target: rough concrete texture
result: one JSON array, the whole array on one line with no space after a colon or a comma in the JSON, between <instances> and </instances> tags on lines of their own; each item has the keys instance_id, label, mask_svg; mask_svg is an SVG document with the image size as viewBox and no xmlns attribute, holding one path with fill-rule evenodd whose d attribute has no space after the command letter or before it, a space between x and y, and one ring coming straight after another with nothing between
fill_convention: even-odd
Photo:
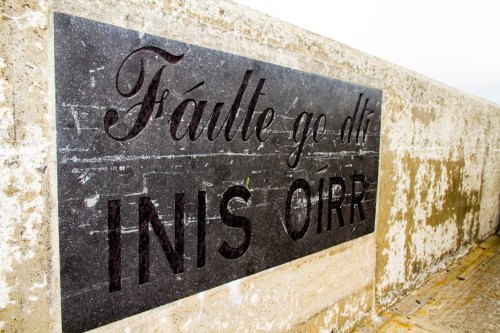
<instances>
[{"instance_id":1,"label":"rough concrete texture","mask_svg":"<svg viewBox=\"0 0 500 333\"><path fill-rule=\"evenodd\" d=\"M428 279L420 288L403 299L381 315L379 319L370 325L359 329L359 333L368 332L382 332L386 333L407 332L437 333L460 332L500 332L500 308L498 304L500 300L500 237L493 236L443 271Z\"/></svg>"},{"instance_id":2,"label":"rough concrete texture","mask_svg":"<svg viewBox=\"0 0 500 333\"><path fill-rule=\"evenodd\" d=\"M315 325L315 330L323 329L328 332L336 327L345 325L351 327L369 316L369 309L372 299L375 259L371 254L375 251L374 237L365 236L348 244L333 248L257 274L167 305L94 330L92 332L138 332L147 327L149 332L247 332L264 331L271 332L296 331L294 326L299 323L304 323L315 314L325 312L324 318ZM359 265L353 265L345 269L332 271L331 267L340 267L349 261L359 262Z\"/></svg>"},{"instance_id":3,"label":"rough concrete texture","mask_svg":"<svg viewBox=\"0 0 500 333\"><path fill-rule=\"evenodd\" d=\"M374 57L233 3L225 1L153 1L9 0L1 3L0 93L1 205L0 329L7 332L60 331L60 308L59 284L54 114L52 12L58 11L241 55L383 90L378 213L375 234L291 263L101 328L101 332L125 332L146 327L151 331L267 331L288 330L309 331L349 331L376 311L384 310L421 283L430 275L465 253L497 229L500 194L500 107L471 96Z\"/></svg>"}]
</instances>

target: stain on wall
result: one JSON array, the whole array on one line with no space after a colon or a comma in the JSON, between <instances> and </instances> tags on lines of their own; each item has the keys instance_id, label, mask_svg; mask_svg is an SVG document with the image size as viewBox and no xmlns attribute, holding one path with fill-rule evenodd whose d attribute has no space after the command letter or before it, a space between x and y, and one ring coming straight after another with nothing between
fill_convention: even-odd
<instances>
[{"instance_id":1,"label":"stain on wall","mask_svg":"<svg viewBox=\"0 0 500 333\"><path fill-rule=\"evenodd\" d=\"M496 227L491 222L498 214L498 210L480 204L485 195L483 185L487 178L484 174L484 168L492 162L489 150L495 148L495 142L489 137L499 137L489 129L489 119L500 116L498 110L494 111L491 105L472 98L467 98L443 87L435 87L431 81L415 82L409 81L408 86L412 89L403 97L394 90L385 95L387 106L383 115L381 172L382 176L377 226L377 270L376 299L377 309L384 309L402 297L405 293L419 285L430 275L465 253L480 240L493 233ZM487 210L493 217L481 218L481 210ZM490 181L490 191L495 192Z\"/></svg>"}]
</instances>

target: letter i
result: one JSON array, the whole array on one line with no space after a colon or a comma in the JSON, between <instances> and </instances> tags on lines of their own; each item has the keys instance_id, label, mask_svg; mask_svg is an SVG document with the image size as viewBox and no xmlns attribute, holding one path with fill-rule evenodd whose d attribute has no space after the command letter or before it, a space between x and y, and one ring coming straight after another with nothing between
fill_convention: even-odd
<instances>
[{"instance_id":1,"label":"letter i","mask_svg":"<svg viewBox=\"0 0 500 333\"><path fill-rule=\"evenodd\" d=\"M110 200L108 203L108 246L109 252L108 263L109 285L109 292L112 293L121 290L121 241L120 200Z\"/></svg>"},{"instance_id":2,"label":"letter i","mask_svg":"<svg viewBox=\"0 0 500 333\"><path fill-rule=\"evenodd\" d=\"M322 232L322 221L323 201L323 195L324 179L322 178L321 177L319 181L318 196L318 207L317 226L317 232L318 234Z\"/></svg>"},{"instance_id":3,"label":"letter i","mask_svg":"<svg viewBox=\"0 0 500 333\"><path fill-rule=\"evenodd\" d=\"M205 238L206 230L206 191L198 191L198 229L197 260L197 268L201 268L205 266L206 250Z\"/></svg>"}]
</instances>

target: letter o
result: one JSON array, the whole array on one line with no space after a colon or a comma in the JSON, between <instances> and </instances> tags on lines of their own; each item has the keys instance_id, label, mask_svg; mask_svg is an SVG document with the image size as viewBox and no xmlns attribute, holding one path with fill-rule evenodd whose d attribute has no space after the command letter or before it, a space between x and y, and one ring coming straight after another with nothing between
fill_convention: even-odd
<instances>
[{"instance_id":1,"label":"letter o","mask_svg":"<svg viewBox=\"0 0 500 333\"><path fill-rule=\"evenodd\" d=\"M286 231L292 240L298 240L304 237L308 229L310 223L311 215L311 192L310 187L306 180L302 179L296 179L292 184L289 190L286 203L285 216L285 223ZM299 189L303 190L306 195L307 199L307 212L306 219L303 226L300 230L294 230L291 221L291 207L293 195Z\"/></svg>"}]
</instances>

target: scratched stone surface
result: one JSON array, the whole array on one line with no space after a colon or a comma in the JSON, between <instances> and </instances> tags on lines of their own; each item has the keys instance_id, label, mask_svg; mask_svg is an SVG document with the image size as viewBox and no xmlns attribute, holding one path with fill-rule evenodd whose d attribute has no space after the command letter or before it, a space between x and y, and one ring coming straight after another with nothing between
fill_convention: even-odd
<instances>
[{"instance_id":1,"label":"scratched stone surface","mask_svg":"<svg viewBox=\"0 0 500 333\"><path fill-rule=\"evenodd\" d=\"M70 332L91 329L302 257L373 232L379 156L381 91L308 73L59 13L54 13L55 49L61 289L63 330Z\"/></svg>"}]
</instances>

